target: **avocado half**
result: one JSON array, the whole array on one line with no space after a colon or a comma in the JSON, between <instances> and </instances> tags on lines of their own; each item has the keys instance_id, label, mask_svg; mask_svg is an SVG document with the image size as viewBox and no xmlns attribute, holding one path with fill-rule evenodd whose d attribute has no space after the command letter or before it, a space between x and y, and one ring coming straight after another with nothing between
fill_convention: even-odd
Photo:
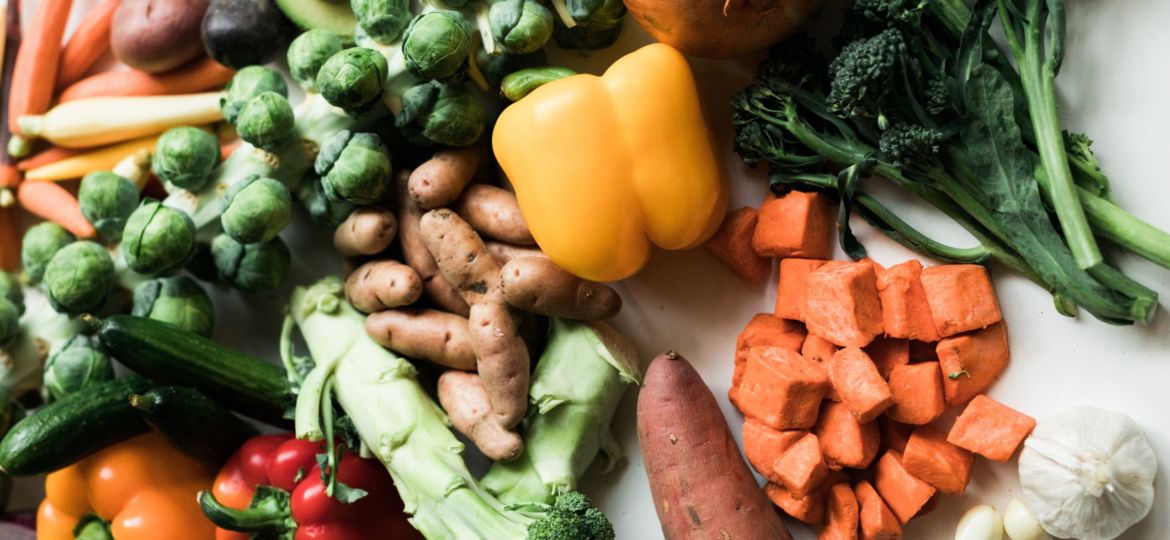
<instances>
[{"instance_id":1,"label":"avocado half","mask_svg":"<svg viewBox=\"0 0 1170 540\"><path fill-rule=\"evenodd\" d=\"M324 0L275 0L276 4L294 24L303 29L321 28L342 36L353 36L356 22L348 0L344 0L332 2Z\"/></svg>"}]
</instances>

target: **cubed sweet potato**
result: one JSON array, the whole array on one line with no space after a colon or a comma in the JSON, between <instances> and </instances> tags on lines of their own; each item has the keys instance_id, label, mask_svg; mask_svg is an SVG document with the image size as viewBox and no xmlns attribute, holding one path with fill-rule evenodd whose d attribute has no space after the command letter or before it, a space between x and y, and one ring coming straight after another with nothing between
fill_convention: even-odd
<instances>
[{"instance_id":1,"label":"cubed sweet potato","mask_svg":"<svg viewBox=\"0 0 1170 540\"><path fill-rule=\"evenodd\" d=\"M872 421L893 404L889 387L870 358L861 348L849 347L840 350L834 355L829 364L830 382L841 398L841 402L852 412L859 422L864 424Z\"/></svg>"},{"instance_id":2,"label":"cubed sweet potato","mask_svg":"<svg viewBox=\"0 0 1170 540\"><path fill-rule=\"evenodd\" d=\"M829 385L824 369L810 363L799 354L791 350L778 347L755 347L749 350L747 365L737 398L741 410L748 416L756 418L774 429L808 429L816 423L819 405Z\"/></svg>"},{"instance_id":3,"label":"cubed sweet potato","mask_svg":"<svg viewBox=\"0 0 1170 540\"><path fill-rule=\"evenodd\" d=\"M854 492L860 510L859 517L860 540L902 540L903 532L900 521L873 487L868 481L861 480L854 487Z\"/></svg>"},{"instance_id":4,"label":"cubed sweet potato","mask_svg":"<svg viewBox=\"0 0 1170 540\"><path fill-rule=\"evenodd\" d=\"M909 340L881 336L874 339L865 349L883 379L888 379L890 373L895 366L908 364L910 361Z\"/></svg>"},{"instance_id":5,"label":"cubed sweet potato","mask_svg":"<svg viewBox=\"0 0 1170 540\"><path fill-rule=\"evenodd\" d=\"M876 286L876 277L873 265L864 262L842 265L824 265L809 275L805 317L809 332L843 347L850 346L864 347L882 332L882 312Z\"/></svg>"},{"instance_id":6,"label":"cubed sweet potato","mask_svg":"<svg viewBox=\"0 0 1170 540\"><path fill-rule=\"evenodd\" d=\"M800 351L806 334L804 327L800 323L783 319L767 313L759 313L752 318L737 338L734 369L729 397L733 404L738 406L737 399L738 388L741 382L749 351L752 347L763 346L771 346L791 349L795 351Z\"/></svg>"},{"instance_id":7,"label":"cubed sweet potato","mask_svg":"<svg viewBox=\"0 0 1170 540\"><path fill-rule=\"evenodd\" d=\"M890 419L888 416L881 416L878 421L882 445L883 449L887 450L891 449L903 453L915 426L900 423Z\"/></svg>"},{"instance_id":8,"label":"cubed sweet potato","mask_svg":"<svg viewBox=\"0 0 1170 540\"><path fill-rule=\"evenodd\" d=\"M920 278L923 268L920 262L912 259L879 272L877 278L877 285L882 307L884 328L886 335L896 338L912 339L930 342L939 340L939 334L934 322L924 287Z\"/></svg>"},{"instance_id":9,"label":"cubed sweet potato","mask_svg":"<svg viewBox=\"0 0 1170 540\"><path fill-rule=\"evenodd\" d=\"M944 338L938 344L936 349L944 379L943 385L946 402L949 407L964 404L979 394L984 393L1006 368L1010 357L1006 325L1002 321L984 329Z\"/></svg>"},{"instance_id":10,"label":"cubed sweet potato","mask_svg":"<svg viewBox=\"0 0 1170 540\"><path fill-rule=\"evenodd\" d=\"M965 332L985 328L1001 320L1002 316L990 278L984 266L970 264L930 266L922 271L921 278L935 325L941 337L946 337Z\"/></svg>"},{"instance_id":11,"label":"cubed sweet potato","mask_svg":"<svg viewBox=\"0 0 1170 540\"><path fill-rule=\"evenodd\" d=\"M840 483L830 486L826 500L826 523L817 536L817 540L858 540L859 517L860 512L857 498L848 483Z\"/></svg>"},{"instance_id":12,"label":"cubed sweet potato","mask_svg":"<svg viewBox=\"0 0 1170 540\"><path fill-rule=\"evenodd\" d=\"M752 241L753 248L760 256L784 258L793 257L827 259L832 256L835 227L835 214L832 204L825 195L810 192L790 191L784 195L766 200L760 207Z\"/></svg>"},{"instance_id":13,"label":"cubed sweet potato","mask_svg":"<svg viewBox=\"0 0 1170 540\"><path fill-rule=\"evenodd\" d=\"M931 426L921 426L916 429L909 439L903 453L902 464L906 471L936 488L942 493L960 495L964 492L969 481L974 457L973 454L946 441L947 432Z\"/></svg>"},{"instance_id":14,"label":"cubed sweet potato","mask_svg":"<svg viewBox=\"0 0 1170 540\"><path fill-rule=\"evenodd\" d=\"M878 459L874 469L874 485L883 499L899 520L903 524L919 513L936 492L935 488L910 474L902 465L902 456L897 451L889 450Z\"/></svg>"},{"instance_id":15,"label":"cubed sweet potato","mask_svg":"<svg viewBox=\"0 0 1170 540\"><path fill-rule=\"evenodd\" d=\"M756 471L770 481L779 482L775 469L776 462L789 447L810 432L799 430L780 431L773 429L754 418L746 418L743 427L742 436L744 453L747 460Z\"/></svg>"},{"instance_id":16,"label":"cubed sweet potato","mask_svg":"<svg viewBox=\"0 0 1170 540\"><path fill-rule=\"evenodd\" d=\"M795 498L784 486L770 482L764 486L764 490L769 499L787 515L799 521L812 525L822 524L825 518L825 502L828 490L823 487L803 498Z\"/></svg>"},{"instance_id":17,"label":"cubed sweet potato","mask_svg":"<svg viewBox=\"0 0 1170 540\"><path fill-rule=\"evenodd\" d=\"M809 432L786 450L775 463L775 474L780 481L795 498L804 498L813 492L827 477L829 470L821 451L817 436Z\"/></svg>"},{"instance_id":18,"label":"cubed sweet potato","mask_svg":"<svg viewBox=\"0 0 1170 540\"><path fill-rule=\"evenodd\" d=\"M771 271L772 263L770 259L757 255L752 247L752 240L758 217L757 209L745 207L734 210L727 215L718 231L707 241L706 246L709 252L740 277L746 281L754 283L762 282L767 279Z\"/></svg>"},{"instance_id":19,"label":"cubed sweet potato","mask_svg":"<svg viewBox=\"0 0 1170 540\"><path fill-rule=\"evenodd\" d=\"M815 335L809 334L804 341L801 352L804 357L811 362L824 368L827 378L828 374L827 367L832 357L840 348L828 341ZM830 385L825 397L834 401L842 401L835 388Z\"/></svg>"},{"instance_id":20,"label":"cubed sweet potato","mask_svg":"<svg viewBox=\"0 0 1170 540\"><path fill-rule=\"evenodd\" d=\"M869 466L878 452L880 444L880 436L877 424L873 422L866 424L860 423L844 404L825 400L821 408L820 416L813 431L817 436L827 463L831 469L838 470L845 467L863 469Z\"/></svg>"},{"instance_id":21,"label":"cubed sweet potato","mask_svg":"<svg viewBox=\"0 0 1170 540\"><path fill-rule=\"evenodd\" d=\"M809 274L824 265L827 261L817 259L785 258L780 260L776 307L776 315L786 319L804 321L804 315Z\"/></svg>"},{"instance_id":22,"label":"cubed sweet potato","mask_svg":"<svg viewBox=\"0 0 1170 540\"><path fill-rule=\"evenodd\" d=\"M885 412L891 419L905 424L922 425L929 423L941 416L945 410L945 403L942 387L942 377L938 362L924 362L897 366L891 371L889 386L894 404Z\"/></svg>"},{"instance_id":23,"label":"cubed sweet potato","mask_svg":"<svg viewBox=\"0 0 1170 540\"><path fill-rule=\"evenodd\" d=\"M1037 422L1032 418L983 395L974 397L956 420L949 433L946 440L953 445L983 456L994 461L1003 462L1008 461L1035 427Z\"/></svg>"}]
</instances>

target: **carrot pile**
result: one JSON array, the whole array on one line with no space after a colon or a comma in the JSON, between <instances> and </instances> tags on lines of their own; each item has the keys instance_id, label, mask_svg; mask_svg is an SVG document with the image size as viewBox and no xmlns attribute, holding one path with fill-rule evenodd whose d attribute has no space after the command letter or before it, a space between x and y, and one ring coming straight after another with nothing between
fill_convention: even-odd
<instances>
[{"instance_id":1,"label":"carrot pile","mask_svg":"<svg viewBox=\"0 0 1170 540\"><path fill-rule=\"evenodd\" d=\"M1006 330L987 270L977 265L942 265L925 268L915 259L886 269L871 260L851 262L829 260L834 234L832 205L820 194L794 192L768 199L758 210L746 208L733 211L707 248L743 278L757 282L770 273L771 257L780 257L776 312L756 314L738 337L729 398L744 415L743 442L746 459L767 482L763 490L784 513L800 521L822 527L819 538L897 539L903 537L902 525L929 509L936 493L962 494L967 486L975 454L996 461L1009 461L1036 424L1033 419L983 395L1008 365L1009 351ZM953 425L945 426L944 413L949 408L963 408Z\"/></svg>"}]
</instances>

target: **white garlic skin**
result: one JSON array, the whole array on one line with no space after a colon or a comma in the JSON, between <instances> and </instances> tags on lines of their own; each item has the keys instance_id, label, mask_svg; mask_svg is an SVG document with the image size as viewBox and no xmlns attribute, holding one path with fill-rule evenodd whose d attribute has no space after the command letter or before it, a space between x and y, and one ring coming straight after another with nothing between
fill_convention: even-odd
<instances>
[{"instance_id":1,"label":"white garlic skin","mask_svg":"<svg viewBox=\"0 0 1170 540\"><path fill-rule=\"evenodd\" d=\"M958 523L956 530L955 540L1002 540L1004 531L1001 516L995 508L988 505L978 505L966 511Z\"/></svg>"},{"instance_id":2,"label":"white garlic skin","mask_svg":"<svg viewBox=\"0 0 1170 540\"><path fill-rule=\"evenodd\" d=\"M1043 529L1035 516L1019 498L1012 498L1005 508L1003 518L1003 523L1006 534L1010 540L1051 540L1051 538Z\"/></svg>"}]
</instances>

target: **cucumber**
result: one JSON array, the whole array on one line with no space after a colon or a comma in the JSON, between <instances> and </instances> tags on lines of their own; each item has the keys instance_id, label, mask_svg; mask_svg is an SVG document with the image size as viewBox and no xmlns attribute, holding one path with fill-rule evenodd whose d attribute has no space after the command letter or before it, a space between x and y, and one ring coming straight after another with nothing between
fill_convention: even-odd
<instances>
[{"instance_id":1,"label":"cucumber","mask_svg":"<svg viewBox=\"0 0 1170 540\"><path fill-rule=\"evenodd\" d=\"M279 426L288 426L292 423L285 417L285 411L294 404L295 398L281 367L222 346L209 339L152 319L127 315L116 315L101 321L96 333L108 353L125 366L160 383L193 387L223 406L249 417Z\"/></svg>"},{"instance_id":2,"label":"cucumber","mask_svg":"<svg viewBox=\"0 0 1170 540\"><path fill-rule=\"evenodd\" d=\"M181 387L158 387L129 398L131 406L138 410L145 422L177 449L195 459L216 467L222 465L234 451L248 439L256 435L257 431L227 409L193 388Z\"/></svg>"},{"instance_id":3,"label":"cucumber","mask_svg":"<svg viewBox=\"0 0 1170 540\"><path fill-rule=\"evenodd\" d=\"M109 445L149 431L149 427L129 402L130 395L146 392L153 384L144 377L132 375L124 378L94 384L50 404L43 406L13 426L0 443L0 471L15 476L47 473L67 466Z\"/></svg>"}]
</instances>

